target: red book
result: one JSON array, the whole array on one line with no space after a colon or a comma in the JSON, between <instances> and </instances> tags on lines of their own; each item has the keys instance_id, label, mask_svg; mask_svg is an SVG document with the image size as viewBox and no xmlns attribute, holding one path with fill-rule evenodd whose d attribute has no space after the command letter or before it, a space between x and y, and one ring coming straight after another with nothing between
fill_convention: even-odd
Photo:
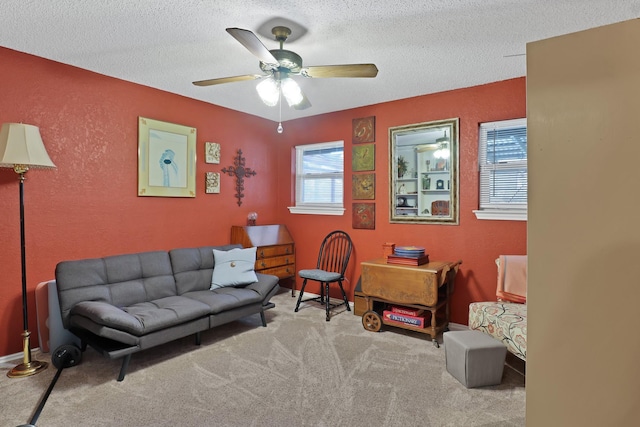
<instances>
[{"instance_id":1,"label":"red book","mask_svg":"<svg viewBox=\"0 0 640 427\"><path fill-rule=\"evenodd\" d=\"M425 264L429 262L429 257L427 253L423 256L419 257L406 257L394 255L387 255L387 263L396 264L411 265L416 266Z\"/></svg>"},{"instance_id":2,"label":"red book","mask_svg":"<svg viewBox=\"0 0 640 427\"><path fill-rule=\"evenodd\" d=\"M395 313L408 315L411 316L421 316L424 312L424 310L422 309L413 308L400 306L392 305L391 307L391 311Z\"/></svg>"},{"instance_id":3,"label":"red book","mask_svg":"<svg viewBox=\"0 0 640 427\"><path fill-rule=\"evenodd\" d=\"M425 316L412 316L404 314L397 313L387 310L383 310L383 318L387 321L393 323L397 323L401 325L411 326L417 328L424 328L426 320Z\"/></svg>"}]
</instances>

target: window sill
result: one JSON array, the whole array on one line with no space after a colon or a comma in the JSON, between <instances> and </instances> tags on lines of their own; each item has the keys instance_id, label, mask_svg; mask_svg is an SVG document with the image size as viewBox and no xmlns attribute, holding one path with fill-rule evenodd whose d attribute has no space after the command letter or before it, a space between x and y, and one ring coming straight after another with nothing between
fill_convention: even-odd
<instances>
[{"instance_id":1,"label":"window sill","mask_svg":"<svg viewBox=\"0 0 640 427\"><path fill-rule=\"evenodd\" d=\"M500 220L523 221L527 221L527 211L520 211L498 210L474 210L473 212L478 220Z\"/></svg>"},{"instance_id":2,"label":"window sill","mask_svg":"<svg viewBox=\"0 0 640 427\"><path fill-rule=\"evenodd\" d=\"M288 208L291 214L301 214L324 215L340 215L340 216L344 214L345 209L340 207L312 207L308 206L304 207L294 206Z\"/></svg>"}]
</instances>

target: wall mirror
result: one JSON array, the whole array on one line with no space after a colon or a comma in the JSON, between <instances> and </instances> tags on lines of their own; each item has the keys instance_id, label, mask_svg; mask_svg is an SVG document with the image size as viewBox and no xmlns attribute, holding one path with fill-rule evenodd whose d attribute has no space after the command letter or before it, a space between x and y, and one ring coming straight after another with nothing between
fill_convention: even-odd
<instances>
[{"instance_id":1,"label":"wall mirror","mask_svg":"<svg viewBox=\"0 0 640 427\"><path fill-rule=\"evenodd\" d=\"M389 128L390 190L390 223L425 223L458 224L458 182L459 178L458 161L458 129L459 119L451 119L393 127Z\"/></svg>"}]
</instances>

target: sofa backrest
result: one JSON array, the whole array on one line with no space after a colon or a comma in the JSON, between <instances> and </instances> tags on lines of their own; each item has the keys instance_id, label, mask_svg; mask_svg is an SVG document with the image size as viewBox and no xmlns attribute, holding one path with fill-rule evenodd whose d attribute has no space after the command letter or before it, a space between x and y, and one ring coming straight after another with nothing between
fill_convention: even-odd
<instances>
[{"instance_id":1,"label":"sofa backrest","mask_svg":"<svg viewBox=\"0 0 640 427\"><path fill-rule=\"evenodd\" d=\"M57 264L55 273L62 319L65 327L69 327L68 320L69 312L75 304L84 301L94 301L105 302L118 307L123 307L138 303L176 295L177 291L169 255L166 251L154 251L133 254L119 255L101 258L66 261Z\"/></svg>"},{"instance_id":2,"label":"sofa backrest","mask_svg":"<svg viewBox=\"0 0 640 427\"><path fill-rule=\"evenodd\" d=\"M213 249L222 250L230 250L236 248L242 248L242 245L236 244L216 246L209 246L194 248L182 248L169 251L171 262L176 283L177 293L181 295L187 292L206 290L210 289L214 263Z\"/></svg>"}]
</instances>

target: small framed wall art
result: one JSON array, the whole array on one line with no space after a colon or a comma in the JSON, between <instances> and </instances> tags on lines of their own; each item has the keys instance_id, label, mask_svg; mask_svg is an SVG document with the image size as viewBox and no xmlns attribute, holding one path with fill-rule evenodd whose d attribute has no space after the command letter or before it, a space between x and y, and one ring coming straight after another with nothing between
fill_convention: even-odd
<instances>
[{"instance_id":1,"label":"small framed wall art","mask_svg":"<svg viewBox=\"0 0 640 427\"><path fill-rule=\"evenodd\" d=\"M363 171L371 171L375 170L375 144L362 144L360 145L356 145L352 147L352 169L354 172Z\"/></svg>"},{"instance_id":2,"label":"small framed wall art","mask_svg":"<svg viewBox=\"0 0 640 427\"><path fill-rule=\"evenodd\" d=\"M196 128L139 117L138 176L138 196L183 197L196 197L195 175L196 171Z\"/></svg>"},{"instance_id":3,"label":"small framed wall art","mask_svg":"<svg viewBox=\"0 0 640 427\"><path fill-rule=\"evenodd\" d=\"M352 206L353 210L352 217L352 227L355 229L375 229L375 203L353 203Z\"/></svg>"},{"instance_id":4,"label":"small framed wall art","mask_svg":"<svg viewBox=\"0 0 640 427\"><path fill-rule=\"evenodd\" d=\"M219 164L221 155L220 144L212 142L205 142L205 162L209 164Z\"/></svg>"},{"instance_id":5,"label":"small framed wall art","mask_svg":"<svg viewBox=\"0 0 640 427\"><path fill-rule=\"evenodd\" d=\"M352 120L352 143L360 143L375 142L375 116L370 116L363 118L357 118Z\"/></svg>"},{"instance_id":6,"label":"small framed wall art","mask_svg":"<svg viewBox=\"0 0 640 427\"><path fill-rule=\"evenodd\" d=\"M367 173L363 174L352 174L352 198L357 200L358 199L372 200L375 199L375 173Z\"/></svg>"},{"instance_id":7,"label":"small framed wall art","mask_svg":"<svg viewBox=\"0 0 640 427\"><path fill-rule=\"evenodd\" d=\"M220 173L216 172L206 172L205 193L210 194L216 194L220 193Z\"/></svg>"}]
</instances>

